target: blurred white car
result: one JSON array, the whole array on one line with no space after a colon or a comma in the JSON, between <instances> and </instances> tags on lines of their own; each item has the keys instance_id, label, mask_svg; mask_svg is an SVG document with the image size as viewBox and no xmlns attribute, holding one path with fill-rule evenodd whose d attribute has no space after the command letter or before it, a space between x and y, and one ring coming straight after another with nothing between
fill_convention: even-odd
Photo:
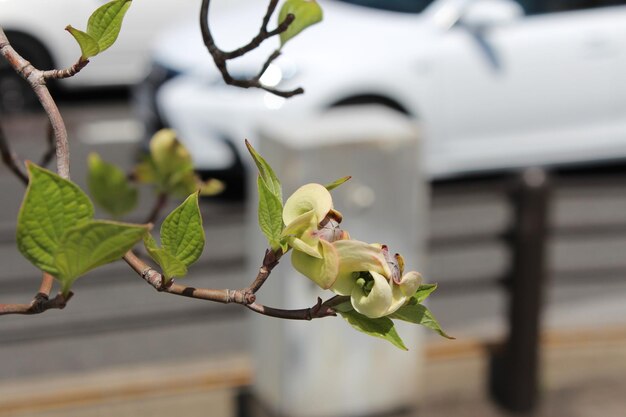
<instances>
[{"instance_id":1,"label":"blurred white car","mask_svg":"<svg viewBox=\"0 0 626 417\"><path fill-rule=\"evenodd\" d=\"M108 1L101 0L0 0L0 23L13 46L36 66L42 69L60 68L72 65L80 55L80 50L74 39L63 29L69 24L80 29L85 30L88 19L92 12ZM69 87L85 87L135 84L146 76L149 65L149 46L161 28L174 22L187 19L199 11L199 3L188 1L173 2L166 0L139 0L133 2L126 16L122 31L116 44L104 53L92 59L92 63L82 71L80 75L63 81L63 85ZM0 58L0 106L6 108L21 107L26 85L15 76L4 60Z\"/></svg>"},{"instance_id":2,"label":"blurred white car","mask_svg":"<svg viewBox=\"0 0 626 417\"><path fill-rule=\"evenodd\" d=\"M524 0L521 4L511 0L334 0L319 0L325 14L323 23L310 28L286 45L283 56L263 74L265 83L285 89L302 85L306 90L305 95L285 100L260 90L244 90L225 85L211 62L195 25L186 25L163 35L154 52L154 75L145 82L139 95L139 107L146 122L154 127L160 122L177 130L192 153L199 171L212 171L240 166L244 137L254 141L257 121L272 116L313 115L338 105L372 103L391 107L421 122L426 142L426 169L431 178L437 179L479 172L506 170L532 165L554 165L598 161L626 157L626 7L609 0ZM213 35L224 50L246 42L257 28L264 10L262 6L213 16ZM276 42L254 57L231 67L235 75L252 76Z\"/></svg>"}]
</instances>

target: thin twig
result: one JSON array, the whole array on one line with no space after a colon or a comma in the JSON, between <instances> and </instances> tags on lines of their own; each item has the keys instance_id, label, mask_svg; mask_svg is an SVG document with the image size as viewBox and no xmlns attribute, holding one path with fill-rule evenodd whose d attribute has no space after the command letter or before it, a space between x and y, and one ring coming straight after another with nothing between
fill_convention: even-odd
<instances>
[{"instance_id":1,"label":"thin twig","mask_svg":"<svg viewBox=\"0 0 626 417\"><path fill-rule=\"evenodd\" d=\"M271 251L266 251L263 263L255 280L249 287L240 290L222 289L201 289L179 285L171 280L167 281L163 275L145 263L130 251L123 258L135 272L158 291L188 297L224 303L234 303L246 306L257 313L273 317L296 320L308 320L336 315L332 303L336 296L324 303L319 297L315 307L297 310L286 310L269 307L256 303L256 293L266 280L282 255L282 251ZM69 179L69 147L66 128L58 108L45 83L47 79L71 77L87 64L88 60L80 60L70 68L63 70L41 71L33 66L13 49L0 26L0 54L8 61L10 66L26 80L36 94L48 117L54 135L57 160L57 172L61 177ZM261 85L259 78L272 61L281 54L277 50L267 60L258 76L250 80L236 80L231 77L226 68L226 61L240 56L257 47L263 41L286 30L295 17L291 14L273 31L266 30L269 20L276 7L277 0L271 0L259 34L249 44L226 54L216 47L208 26L208 11L210 0L203 0L201 12L201 27L205 43L224 77L227 83L247 88L256 87L284 97L302 93L302 88L288 92L280 91ZM49 294L52 288L53 276L44 273L39 291L30 304L0 304L0 315L11 314L37 314L53 308L63 309L73 293L65 297L61 294L49 300ZM150 218L156 219L166 200L165 196L160 196ZM10 149L2 154L12 155ZM14 166L16 160L11 156Z\"/></svg>"},{"instance_id":2,"label":"thin twig","mask_svg":"<svg viewBox=\"0 0 626 417\"><path fill-rule=\"evenodd\" d=\"M267 10L258 33L249 43L232 51L227 52L218 48L211 33L209 25L209 14L210 0L203 0L200 12L200 25L204 43L212 57L224 80L227 84L243 88L259 88L278 96L287 98L304 93L303 88L297 88L292 90L286 91L263 85L260 81L262 75L270 64L274 60L280 55L280 51L276 50L266 61L257 76L247 79L237 79L231 76L227 67L227 61L233 59L240 57L260 46L262 42L285 31L295 18L293 14L288 14L283 21L275 29L270 31L267 27L270 19L276 8L278 0L270 0Z\"/></svg>"},{"instance_id":3,"label":"thin twig","mask_svg":"<svg viewBox=\"0 0 626 417\"><path fill-rule=\"evenodd\" d=\"M309 320L337 315L333 308L336 296L323 303L320 298L315 306L306 309L290 310L279 309L256 303L256 296L249 290L255 284L248 288L236 290L228 289L209 289L190 287L174 283L172 281L166 282L162 274L157 271L140 259L130 250L123 258L138 275L158 291L175 295L227 304L233 303L242 305L259 314L283 319L296 320Z\"/></svg>"},{"instance_id":4,"label":"thin twig","mask_svg":"<svg viewBox=\"0 0 626 417\"><path fill-rule=\"evenodd\" d=\"M43 275L42 280L38 294L42 294L46 297L48 297L51 291L53 285L54 279L54 277L48 273L44 272Z\"/></svg>"},{"instance_id":5,"label":"thin twig","mask_svg":"<svg viewBox=\"0 0 626 417\"><path fill-rule=\"evenodd\" d=\"M23 162L20 159L11 149L0 122L0 152L2 160L4 163L23 184L27 185L29 180L25 170Z\"/></svg>"},{"instance_id":6,"label":"thin twig","mask_svg":"<svg viewBox=\"0 0 626 417\"><path fill-rule=\"evenodd\" d=\"M47 142L47 149L40 161L39 165L43 167L47 167L50 163L55 155L56 151L55 143L54 130L51 123L49 121L48 125L46 138Z\"/></svg>"},{"instance_id":7,"label":"thin twig","mask_svg":"<svg viewBox=\"0 0 626 417\"><path fill-rule=\"evenodd\" d=\"M53 285L54 277L44 271L38 292L29 304L0 304L0 315L17 314L25 314L29 315L42 313L50 309L63 309L66 305L71 295L66 298L60 294L51 300L48 298ZM4 149L3 144L7 145L0 124L0 150L2 151L3 161L6 154L11 154L9 149ZM28 179L25 173L18 169L18 173L14 171L17 177L21 179L25 186L28 184ZM5 160L5 163L10 167L12 166Z\"/></svg>"},{"instance_id":8,"label":"thin twig","mask_svg":"<svg viewBox=\"0 0 626 417\"><path fill-rule=\"evenodd\" d=\"M168 197L166 193L161 192L158 195L154 205L151 212L147 218L144 223L156 223L160 216L161 211L163 210L167 203Z\"/></svg>"},{"instance_id":9,"label":"thin twig","mask_svg":"<svg viewBox=\"0 0 626 417\"><path fill-rule=\"evenodd\" d=\"M245 290L216 289L204 289L184 286L174 283L173 280L167 281L165 277L158 271L153 268L138 257L132 251L128 251L123 258L139 276L158 291L188 297L223 303L229 303L248 304L252 303L257 299L254 295Z\"/></svg>"},{"instance_id":10,"label":"thin twig","mask_svg":"<svg viewBox=\"0 0 626 417\"><path fill-rule=\"evenodd\" d=\"M273 61L278 58L281 54L281 50L276 50L267 58L266 62L265 62L255 78L256 80L260 80L260 79L265 72Z\"/></svg>"},{"instance_id":11,"label":"thin twig","mask_svg":"<svg viewBox=\"0 0 626 417\"><path fill-rule=\"evenodd\" d=\"M64 309L73 294L70 292L68 296L66 297L59 293L54 298L50 299L39 292L32 301L31 303L25 304L0 304L0 316L3 315L15 314L28 315L39 314L51 309Z\"/></svg>"},{"instance_id":12,"label":"thin twig","mask_svg":"<svg viewBox=\"0 0 626 417\"><path fill-rule=\"evenodd\" d=\"M268 6L267 10L262 21L261 31L266 31L271 17L275 11L278 4L278 0L270 0Z\"/></svg>"},{"instance_id":13,"label":"thin twig","mask_svg":"<svg viewBox=\"0 0 626 417\"><path fill-rule=\"evenodd\" d=\"M64 297L60 294L51 300L49 298L53 283L54 277L47 273L43 273L42 280L38 292L29 304L0 304L0 315L15 314L38 314L51 309L63 309L69 299ZM25 172L20 169L21 161L10 151L0 123L0 150L4 162L26 186L28 183L28 178ZM10 156L8 161L7 156Z\"/></svg>"},{"instance_id":14,"label":"thin twig","mask_svg":"<svg viewBox=\"0 0 626 417\"><path fill-rule=\"evenodd\" d=\"M288 14L283 22L281 22L273 31L268 31L267 27L270 19L276 8L278 1L276 0L270 0L267 10L258 33L249 43L230 52L223 52L224 58L227 60L238 58L259 47L262 42L271 37L278 35L286 30L296 17L292 14ZM207 14L208 12L208 4L210 0L207 1Z\"/></svg>"},{"instance_id":15,"label":"thin twig","mask_svg":"<svg viewBox=\"0 0 626 417\"><path fill-rule=\"evenodd\" d=\"M54 78L53 72L44 72L37 69L14 50L4 32L0 26L0 53L7 61L11 67L27 81L38 97L49 119L51 128L54 133L55 144L57 159L57 172L63 177L69 179L69 147L65 125L57 106L45 84L46 78ZM38 314L51 309L63 309L73 294L71 293L66 297L59 293L55 298L49 299L54 279L50 274L44 273L42 279L39 290L30 304L0 304L0 315L11 314ZM0 146L4 145L2 153L4 162L10 167L15 166L14 171L24 184L29 183L25 173L19 169L20 163L16 163L17 157L9 150L5 135L0 130ZM69 71L60 71L56 73L59 77L63 77L71 72L77 72L87 64L82 62L76 69Z\"/></svg>"},{"instance_id":16,"label":"thin twig","mask_svg":"<svg viewBox=\"0 0 626 417\"><path fill-rule=\"evenodd\" d=\"M257 276L251 285L245 289L248 293L255 294L260 289L267 279L271 273L274 267L278 265L279 261L283 254L281 249L274 251L270 249L267 249L264 257L262 265L259 269Z\"/></svg>"},{"instance_id":17,"label":"thin twig","mask_svg":"<svg viewBox=\"0 0 626 417\"><path fill-rule=\"evenodd\" d=\"M319 296L316 305L310 308L294 310L287 310L270 307L255 303L247 305L246 307L255 312L264 315L277 318L293 320L310 320L337 315L334 309L325 304Z\"/></svg>"},{"instance_id":18,"label":"thin twig","mask_svg":"<svg viewBox=\"0 0 626 417\"><path fill-rule=\"evenodd\" d=\"M27 81L37 96L49 119L53 129L56 144L57 172L62 178L69 179L70 175L69 147L67 131L59 110L45 83L46 79L53 78L56 76L61 77L68 75L71 71L67 70L53 71L42 71L36 68L28 61L18 54L11 45L2 28L0 26L0 53L7 61L11 67ZM88 61L81 63L80 68L84 67Z\"/></svg>"},{"instance_id":19,"label":"thin twig","mask_svg":"<svg viewBox=\"0 0 626 417\"><path fill-rule=\"evenodd\" d=\"M37 96L53 127L56 146L55 150L57 166L57 171L58 175L65 179L70 179L70 152L67 132L64 121L57 106L48 89L44 84L35 83L33 89Z\"/></svg>"},{"instance_id":20,"label":"thin twig","mask_svg":"<svg viewBox=\"0 0 626 417\"><path fill-rule=\"evenodd\" d=\"M69 67L64 69L55 69L43 71L42 75L44 79L63 79L72 77L82 70L90 61L81 57L76 63Z\"/></svg>"}]
</instances>

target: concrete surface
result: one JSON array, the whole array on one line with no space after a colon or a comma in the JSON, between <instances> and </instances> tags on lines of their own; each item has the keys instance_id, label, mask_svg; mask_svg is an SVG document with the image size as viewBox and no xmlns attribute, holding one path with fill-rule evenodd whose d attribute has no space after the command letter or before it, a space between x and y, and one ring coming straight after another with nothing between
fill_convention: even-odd
<instances>
[{"instance_id":1,"label":"concrete surface","mask_svg":"<svg viewBox=\"0 0 626 417\"><path fill-rule=\"evenodd\" d=\"M253 380L251 363L246 356L227 355L199 361L172 360L146 366L119 367L107 370L87 373L58 375L46 378L34 378L0 384L0 416L23 417L160 416L203 417L237 417L237 397L239 390ZM623 417L626 407L626 327L607 328L547 333L543 339L541 404L535 412L527 415L535 417ZM467 339L453 342L432 342L427 345L422 390L415 393L421 403L418 410L393 415L419 417L505 417L510 415L493 404L486 393L487 358L485 343Z\"/></svg>"}]
</instances>

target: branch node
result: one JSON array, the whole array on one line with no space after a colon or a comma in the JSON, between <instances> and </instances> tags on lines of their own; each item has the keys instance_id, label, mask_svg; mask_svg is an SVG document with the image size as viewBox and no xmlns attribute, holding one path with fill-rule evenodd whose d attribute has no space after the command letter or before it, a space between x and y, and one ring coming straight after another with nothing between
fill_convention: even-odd
<instances>
[{"instance_id":1,"label":"branch node","mask_svg":"<svg viewBox=\"0 0 626 417\"><path fill-rule=\"evenodd\" d=\"M152 268L148 266L141 272L141 276L144 280L148 281L150 270L151 272Z\"/></svg>"},{"instance_id":2,"label":"branch node","mask_svg":"<svg viewBox=\"0 0 626 417\"><path fill-rule=\"evenodd\" d=\"M172 280L167 282L163 279L163 275L149 266L146 266L141 273L141 277L158 291L161 292L167 290L167 287L172 284Z\"/></svg>"},{"instance_id":3,"label":"branch node","mask_svg":"<svg viewBox=\"0 0 626 417\"><path fill-rule=\"evenodd\" d=\"M243 295L244 300L246 304L251 304L255 302L256 300L256 296L254 293L250 292L244 292Z\"/></svg>"},{"instance_id":4,"label":"branch node","mask_svg":"<svg viewBox=\"0 0 626 417\"><path fill-rule=\"evenodd\" d=\"M41 292L38 292L35 296L33 302L44 302L49 300L49 295Z\"/></svg>"},{"instance_id":5,"label":"branch node","mask_svg":"<svg viewBox=\"0 0 626 417\"><path fill-rule=\"evenodd\" d=\"M73 296L74 294L73 292L69 292L67 296L68 297L65 297L61 294L59 294L54 298L59 300L58 303L58 307L56 308L63 309L64 309L69 301Z\"/></svg>"}]
</instances>

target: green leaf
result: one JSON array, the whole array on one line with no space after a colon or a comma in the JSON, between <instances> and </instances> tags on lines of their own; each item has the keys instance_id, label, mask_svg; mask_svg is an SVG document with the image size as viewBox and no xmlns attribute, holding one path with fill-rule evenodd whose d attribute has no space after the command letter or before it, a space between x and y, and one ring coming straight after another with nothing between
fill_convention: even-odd
<instances>
[{"instance_id":1,"label":"green leaf","mask_svg":"<svg viewBox=\"0 0 626 417\"><path fill-rule=\"evenodd\" d=\"M158 173L154 163L149 155L147 155L135 166L133 174L134 178L140 183L149 184L154 184L158 183Z\"/></svg>"},{"instance_id":2,"label":"green leaf","mask_svg":"<svg viewBox=\"0 0 626 417\"><path fill-rule=\"evenodd\" d=\"M165 219L161 227L161 236L162 248L158 247L153 237L148 234L144 238L144 243L149 254L161 267L167 281L174 277L184 277L187 273L187 267L194 263L200 256L203 250L205 242L205 237L198 200L198 192L191 195Z\"/></svg>"},{"instance_id":3,"label":"green leaf","mask_svg":"<svg viewBox=\"0 0 626 417\"><path fill-rule=\"evenodd\" d=\"M97 43L99 48L99 52L106 50L113 44L119 35L124 17L131 4L131 0L114 0L99 7L90 17L87 26L87 32Z\"/></svg>"},{"instance_id":4,"label":"green leaf","mask_svg":"<svg viewBox=\"0 0 626 417\"><path fill-rule=\"evenodd\" d=\"M184 277L187 273L187 267L180 261L164 249L158 248L158 247L153 237L149 233L144 236L144 244L150 256L158 263L161 268L167 282L174 277Z\"/></svg>"},{"instance_id":5,"label":"green leaf","mask_svg":"<svg viewBox=\"0 0 626 417\"><path fill-rule=\"evenodd\" d=\"M245 143L253 159L259 170L259 174L269 191L276 196L281 203L282 207L282 188L281 184L272 168L258 152L254 149L247 139Z\"/></svg>"},{"instance_id":6,"label":"green leaf","mask_svg":"<svg viewBox=\"0 0 626 417\"><path fill-rule=\"evenodd\" d=\"M283 5L279 13L278 20L279 24L284 21L288 14L292 14L295 18L294 20L285 31L280 34L281 46L285 44L289 40L294 37L306 28L319 22L323 19L323 11L317 2L313 0L287 0Z\"/></svg>"},{"instance_id":7,"label":"green leaf","mask_svg":"<svg viewBox=\"0 0 626 417\"><path fill-rule=\"evenodd\" d=\"M167 193L179 198L185 198L191 194L197 192L199 192L201 196L210 196L218 194L224 190L225 186L221 181L214 179L210 179L205 182L203 182L192 169L185 171L180 171L169 177L170 179L169 185L167 184L161 188Z\"/></svg>"},{"instance_id":8,"label":"green leaf","mask_svg":"<svg viewBox=\"0 0 626 417\"><path fill-rule=\"evenodd\" d=\"M221 181L217 179L212 178L205 181L199 180L196 185L199 187L199 191L201 196L213 196L221 193L225 188L225 184Z\"/></svg>"},{"instance_id":9,"label":"green leaf","mask_svg":"<svg viewBox=\"0 0 626 417\"><path fill-rule=\"evenodd\" d=\"M455 338L446 334L441 328L439 324L430 311L424 306L420 304L414 305L406 305L402 307L394 313L389 316L390 318L397 319L413 323L422 325L435 331L445 338L452 339Z\"/></svg>"},{"instance_id":10,"label":"green leaf","mask_svg":"<svg viewBox=\"0 0 626 417\"><path fill-rule=\"evenodd\" d=\"M429 295L437 289L437 284L422 284L418 289L409 302L409 304L420 304L427 299Z\"/></svg>"},{"instance_id":11,"label":"green leaf","mask_svg":"<svg viewBox=\"0 0 626 417\"><path fill-rule=\"evenodd\" d=\"M334 310L340 313L344 313L354 311L354 307L353 307L351 302L349 299L333 307Z\"/></svg>"},{"instance_id":12,"label":"green leaf","mask_svg":"<svg viewBox=\"0 0 626 417\"><path fill-rule=\"evenodd\" d=\"M138 197L138 193L137 189L131 186L125 173L115 165L104 162L97 154L93 153L88 156L88 165L89 169L88 173L87 182L90 193L96 204L115 217L119 217L133 210L137 204Z\"/></svg>"},{"instance_id":13,"label":"green leaf","mask_svg":"<svg viewBox=\"0 0 626 417\"><path fill-rule=\"evenodd\" d=\"M28 161L27 166L30 179L18 217L17 232L17 244L21 253L38 268L56 276L58 271L55 259L55 254L66 231L71 228L85 223L93 218L94 210L92 204L87 196L77 185L55 174Z\"/></svg>"},{"instance_id":14,"label":"green leaf","mask_svg":"<svg viewBox=\"0 0 626 417\"><path fill-rule=\"evenodd\" d=\"M67 295L73 282L80 276L97 267L119 259L137 243L151 228L147 225L138 225L106 221L91 221L71 228L64 234L54 255L56 268L58 272L57 277L61 282L63 294Z\"/></svg>"},{"instance_id":15,"label":"green leaf","mask_svg":"<svg viewBox=\"0 0 626 417\"><path fill-rule=\"evenodd\" d=\"M328 191L330 191L340 186L352 178L351 176L346 176L341 178L340 178L333 182L329 184L326 184L325 187Z\"/></svg>"},{"instance_id":16,"label":"green leaf","mask_svg":"<svg viewBox=\"0 0 626 417\"><path fill-rule=\"evenodd\" d=\"M160 192L180 198L184 198L199 190L201 195L215 195L223 190L224 184L217 180L211 180L204 182L196 175L190 153L177 138L176 132L170 129L161 129L150 139L150 153L135 169L135 177L139 182L155 185Z\"/></svg>"},{"instance_id":17,"label":"green leaf","mask_svg":"<svg viewBox=\"0 0 626 417\"><path fill-rule=\"evenodd\" d=\"M281 234L283 229L282 210L282 203L278 196L272 193L260 176L257 179L259 197L258 214L259 225L261 230L267 238L271 247L275 250L281 247Z\"/></svg>"},{"instance_id":18,"label":"green leaf","mask_svg":"<svg viewBox=\"0 0 626 417\"><path fill-rule=\"evenodd\" d=\"M394 323L388 317L383 317L375 319L369 318L355 311L349 311L347 312L339 312L340 315L354 328L359 331L371 336L380 338L388 341L397 347L403 350L408 350L404 343L396 331Z\"/></svg>"},{"instance_id":19,"label":"green leaf","mask_svg":"<svg viewBox=\"0 0 626 417\"><path fill-rule=\"evenodd\" d=\"M205 242L205 237L198 200L198 192L192 194L178 207L167 216L161 227L161 241L163 249L173 256L183 264L188 266L195 262L200 256L203 250Z\"/></svg>"},{"instance_id":20,"label":"green leaf","mask_svg":"<svg viewBox=\"0 0 626 417\"><path fill-rule=\"evenodd\" d=\"M100 51L97 41L91 36L89 34L75 28L68 24L65 29L73 36L79 45L81 52L81 59L86 60L92 57L97 55Z\"/></svg>"},{"instance_id":21,"label":"green leaf","mask_svg":"<svg viewBox=\"0 0 626 417\"><path fill-rule=\"evenodd\" d=\"M275 173L271 167L260 154L259 154L246 139L245 143L259 171L259 175L257 181L259 197L258 216L260 228L267 238L271 247L275 250L280 247L284 248L285 244L281 242L281 234L283 229L282 212L283 207L282 198L282 187Z\"/></svg>"},{"instance_id":22,"label":"green leaf","mask_svg":"<svg viewBox=\"0 0 626 417\"><path fill-rule=\"evenodd\" d=\"M150 141L150 155L156 171L166 186L173 186L180 181L184 180L187 174L193 173L193 164L191 156L189 152L183 144L178 140L176 131L169 129L161 129L153 135Z\"/></svg>"}]
</instances>

